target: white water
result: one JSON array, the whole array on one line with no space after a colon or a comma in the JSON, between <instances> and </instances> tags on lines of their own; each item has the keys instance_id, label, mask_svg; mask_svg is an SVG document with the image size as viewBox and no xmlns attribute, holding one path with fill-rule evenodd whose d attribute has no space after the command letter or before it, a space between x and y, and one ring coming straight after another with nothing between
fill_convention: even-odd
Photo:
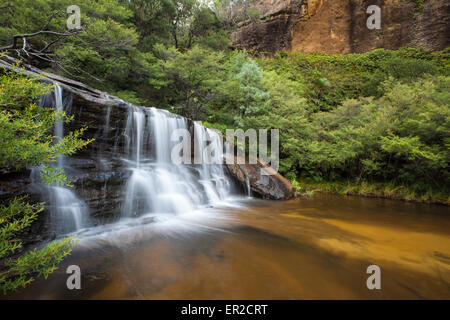
<instances>
[{"instance_id":1,"label":"white water","mask_svg":"<svg viewBox=\"0 0 450 320\"><path fill-rule=\"evenodd\" d=\"M63 186L54 186L46 186L45 189L48 193L50 199L49 203L51 216L55 231L60 234L76 231L83 227L87 211L85 203L77 197L73 189ZM51 96L51 103L55 110L60 110L65 111L68 106L64 104L63 97L63 88L56 83L54 92ZM64 121L58 121L54 127L55 142L58 142L64 138ZM66 167L64 155L58 155L56 163L56 167L62 169ZM41 102L42 105L49 104L48 100L49 96L46 96Z\"/></svg>"},{"instance_id":2,"label":"white water","mask_svg":"<svg viewBox=\"0 0 450 320\"><path fill-rule=\"evenodd\" d=\"M250 184L250 180L248 174L246 174L246 182L247 194L248 198L251 198L252 196L251 188Z\"/></svg>"},{"instance_id":3,"label":"white water","mask_svg":"<svg viewBox=\"0 0 450 320\"><path fill-rule=\"evenodd\" d=\"M221 137L213 131L198 124L194 125L194 139L197 146L197 165L173 164L171 157L171 148L179 142L170 140L172 134L176 129L189 129L187 120L164 110L128 105L128 117L123 131L125 154L123 161L132 173L124 188L126 192L121 210L121 219L116 223L80 230L76 233L83 237L83 245L89 246L107 243L119 246L132 242L150 238L158 234L162 234L167 237L176 237L199 232L224 231L221 227L230 223L233 219L226 215L227 209L242 207L242 197L232 196L232 184L223 169L223 147Z\"/></svg>"},{"instance_id":4,"label":"white water","mask_svg":"<svg viewBox=\"0 0 450 320\"><path fill-rule=\"evenodd\" d=\"M174 164L171 159L171 151L173 146L179 142L171 141L171 134L178 129L189 130L187 120L163 110L152 108L143 108L130 106L129 114L125 131L126 141L125 145L128 156L126 162L133 173L126 186L127 191L123 208L123 217L129 217L143 215L151 213L160 214L181 214L194 211L201 206L219 204L230 196L231 185L222 168L223 151L220 137L214 132L195 124L195 137L198 141L203 158L208 141L214 152L212 156L216 158L216 164L208 164L203 161L201 165L189 166L182 164Z\"/></svg>"}]
</instances>

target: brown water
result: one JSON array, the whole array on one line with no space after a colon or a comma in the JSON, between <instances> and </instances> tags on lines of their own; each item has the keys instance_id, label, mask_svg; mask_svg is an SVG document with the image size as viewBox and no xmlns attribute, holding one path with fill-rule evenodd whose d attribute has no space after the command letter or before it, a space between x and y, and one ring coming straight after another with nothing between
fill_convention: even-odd
<instances>
[{"instance_id":1,"label":"brown water","mask_svg":"<svg viewBox=\"0 0 450 320\"><path fill-rule=\"evenodd\" d=\"M255 200L244 202L240 208L206 211L200 216L158 225L153 223L85 238L61 268L46 280L37 280L30 287L6 298L52 299L253 299L450 299L450 213L448 207L409 203L390 200L332 196L317 196L311 199L299 199L286 202L274 202ZM71 264L79 265L82 272L82 289L70 291L66 287L65 268ZM366 285L368 265L377 264L381 269L381 290L368 290Z\"/></svg>"}]
</instances>

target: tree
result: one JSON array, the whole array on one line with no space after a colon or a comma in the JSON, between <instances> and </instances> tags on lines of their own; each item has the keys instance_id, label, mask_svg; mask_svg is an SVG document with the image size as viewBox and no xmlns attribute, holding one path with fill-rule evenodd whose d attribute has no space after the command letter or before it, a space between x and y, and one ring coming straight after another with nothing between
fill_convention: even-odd
<instances>
[{"instance_id":1,"label":"tree","mask_svg":"<svg viewBox=\"0 0 450 320\"><path fill-rule=\"evenodd\" d=\"M52 72L76 79L101 90L107 91L124 99L131 98L133 103L142 104L151 102L151 96L146 85L150 76L153 49L158 43L168 47L174 46L183 52L197 45L218 50L227 50L229 46L229 37L214 12L206 6L194 0L81 0L76 2L81 11L81 29L74 31L67 30L66 24L68 7L73 4L71 0L11 0L11 5L0 9L0 48L12 55L42 69L52 69Z\"/></svg>"},{"instance_id":2,"label":"tree","mask_svg":"<svg viewBox=\"0 0 450 320\"><path fill-rule=\"evenodd\" d=\"M209 8L200 6L194 11L193 20L189 27L186 47L191 48L194 44L220 51L218 50L226 51L230 46L229 34L224 29L215 13Z\"/></svg>"},{"instance_id":3,"label":"tree","mask_svg":"<svg viewBox=\"0 0 450 320\"><path fill-rule=\"evenodd\" d=\"M247 10L253 4L254 0L214 0L213 5L213 9L217 16L222 22L225 28L229 30L237 23L245 20L249 18Z\"/></svg>"},{"instance_id":4,"label":"tree","mask_svg":"<svg viewBox=\"0 0 450 320\"><path fill-rule=\"evenodd\" d=\"M250 59L243 64L239 73L235 75L235 77L239 84L240 100L241 105L239 106L242 116L247 116L257 114L265 108L265 102L269 99L270 94L262 89L262 81L263 75L257 64L252 60Z\"/></svg>"},{"instance_id":5,"label":"tree","mask_svg":"<svg viewBox=\"0 0 450 320\"><path fill-rule=\"evenodd\" d=\"M70 121L70 118L61 111L40 108L37 104L39 97L50 92L51 86L44 84L37 79L25 77L14 71L6 71L0 78L0 166L3 171L9 171L20 170L30 166L48 165L56 159L58 154L70 155L87 145L91 141L80 139L84 129L71 132L55 144L52 129L56 121ZM44 203L33 204L26 202L26 196L13 198L7 203L0 204L0 288L4 293L26 286L37 277L42 276L46 277L56 269L60 261L70 253L73 245L73 238L68 238L58 241L52 242L40 250L36 249L24 253L20 236L35 220L44 207ZM60 185L68 183L62 171L47 166L47 170L43 170L44 181Z\"/></svg>"},{"instance_id":6,"label":"tree","mask_svg":"<svg viewBox=\"0 0 450 320\"><path fill-rule=\"evenodd\" d=\"M188 28L192 18L194 10L197 8L198 4L196 0L172 0L173 6L175 10L174 18L172 22L172 34L174 42L174 46L178 49L180 45L179 41L183 34L185 34Z\"/></svg>"}]
</instances>

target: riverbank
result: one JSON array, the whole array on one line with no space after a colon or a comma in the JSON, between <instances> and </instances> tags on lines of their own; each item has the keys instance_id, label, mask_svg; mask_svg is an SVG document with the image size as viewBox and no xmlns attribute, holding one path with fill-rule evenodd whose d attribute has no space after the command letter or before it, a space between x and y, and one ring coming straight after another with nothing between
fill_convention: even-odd
<instances>
[{"instance_id":1,"label":"riverbank","mask_svg":"<svg viewBox=\"0 0 450 320\"><path fill-rule=\"evenodd\" d=\"M382 198L407 201L435 204L450 206L450 197L448 193L431 189L428 189L420 191L405 186L401 186L390 183L371 182L363 181L358 183L350 181L317 182L309 181L298 181L294 179L291 183L297 188L297 194L301 196L312 196L316 193L326 193L348 195L375 198Z\"/></svg>"}]
</instances>

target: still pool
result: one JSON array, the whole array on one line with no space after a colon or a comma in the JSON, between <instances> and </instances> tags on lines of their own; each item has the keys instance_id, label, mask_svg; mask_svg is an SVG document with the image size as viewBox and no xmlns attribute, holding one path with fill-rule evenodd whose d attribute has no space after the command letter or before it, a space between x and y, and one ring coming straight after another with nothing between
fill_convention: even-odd
<instances>
[{"instance_id":1,"label":"still pool","mask_svg":"<svg viewBox=\"0 0 450 320\"><path fill-rule=\"evenodd\" d=\"M39 279L27 288L2 298L45 299L450 299L450 213L448 207L379 199L323 195L282 202L246 199L235 200L234 204L216 208L204 208L197 212L179 216L152 215L124 221L119 225L104 226L100 229L87 230L79 234L80 241L70 257L47 280ZM68 290L66 268L70 265L78 265L81 270L81 290ZM367 290L366 281L370 275L366 273L367 267L374 264L381 268L381 290Z\"/></svg>"}]
</instances>

